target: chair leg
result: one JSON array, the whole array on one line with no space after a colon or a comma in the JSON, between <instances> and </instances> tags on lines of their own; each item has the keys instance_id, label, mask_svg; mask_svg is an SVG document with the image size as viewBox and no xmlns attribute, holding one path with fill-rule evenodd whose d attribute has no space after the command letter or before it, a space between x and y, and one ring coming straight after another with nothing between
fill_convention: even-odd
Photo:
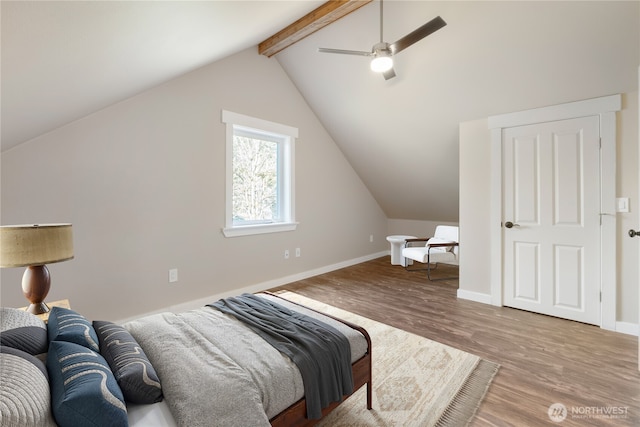
<instances>
[{"instance_id":1,"label":"chair leg","mask_svg":"<svg viewBox=\"0 0 640 427\"><path fill-rule=\"evenodd\" d=\"M430 281L439 281L448 280L457 279L460 277L458 276L446 277L442 278L432 279L430 274L431 272L431 265L429 262L427 270L427 276ZM435 263L435 267L433 269L437 268L437 263Z\"/></svg>"},{"instance_id":2,"label":"chair leg","mask_svg":"<svg viewBox=\"0 0 640 427\"><path fill-rule=\"evenodd\" d=\"M428 268L409 268L409 264L407 263L406 267L405 265L405 270L410 272L423 271L428 270Z\"/></svg>"},{"instance_id":3,"label":"chair leg","mask_svg":"<svg viewBox=\"0 0 640 427\"><path fill-rule=\"evenodd\" d=\"M459 278L459 276L439 278L435 279L431 279L431 270L437 268L438 263L433 263L434 267L431 267L432 263L430 261L430 257L428 253L427 257L426 268L409 268L409 262L407 261L404 267L406 271L412 272L419 271L427 271L427 276L429 281L439 281L457 279Z\"/></svg>"}]
</instances>

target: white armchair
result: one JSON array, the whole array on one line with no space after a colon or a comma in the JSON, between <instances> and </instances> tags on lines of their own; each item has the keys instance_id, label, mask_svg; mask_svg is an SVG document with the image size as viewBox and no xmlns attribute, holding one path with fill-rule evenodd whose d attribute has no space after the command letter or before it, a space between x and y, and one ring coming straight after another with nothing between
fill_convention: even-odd
<instances>
[{"instance_id":1,"label":"white armchair","mask_svg":"<svg viewBox=\"0 0 640 427\"><path fill-rule=\"evenodd\" d=\"M426 269L408 269L409 262L405 268L410 271L419 270L427 270L428 279L431 280L431 270L436 268L438 263L458 265L459 247L459 228L456 226L451 226L437 225L433 238L425 238L407 239L402 250L402 256L411 260L426 264ZM437 280L453 279L458 277L437 278Z\"/></svg>"}]
</instances>

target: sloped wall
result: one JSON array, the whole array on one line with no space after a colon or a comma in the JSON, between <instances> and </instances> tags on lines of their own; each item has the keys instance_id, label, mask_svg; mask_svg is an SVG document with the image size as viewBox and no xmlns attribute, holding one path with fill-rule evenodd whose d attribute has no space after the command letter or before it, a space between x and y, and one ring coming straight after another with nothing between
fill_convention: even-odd
<instances>
[{"instance_id":1,"label":"sloped wall","mask_svg":"<svg viewBox=\"0 0 640 427\"><path fill-rule=\"evenodd\" d=\"M190 73L2 153L2 224L73 222L75 260L49 265L53 283L48 300L70 298L72 307L94 318L121 319L190 301L246 289L254 290L292 277L380 255L388 249L385 239L388 224L383 212L277 62L259 55L253 48ZM297 127L300 135L296 143L296 220L300 222L297 231L226 239L221 233L225 211L225 128L220 118L223 109ZM26 305L19 285L23 269L2 269L1 304L8 307ZM168 284L168 269L179 269L179 282ZM283 252L300 247L302 256L284 259Z\"/></svg>"}]
</instances>

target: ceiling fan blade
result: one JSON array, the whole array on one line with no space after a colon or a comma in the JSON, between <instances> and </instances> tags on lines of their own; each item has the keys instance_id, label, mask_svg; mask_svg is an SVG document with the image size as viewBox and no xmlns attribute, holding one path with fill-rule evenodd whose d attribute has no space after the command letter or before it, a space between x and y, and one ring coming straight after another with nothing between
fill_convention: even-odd
<instances>
[{"instance_id":1,"label":"ceiling fan blade","mask_svg":"<svg viewBox=\"0 0 640 427\"><path fill-rule=\"evenodd\" d=\"M367 56L371 56L374 54L371 52L362 51L346 50L341 49L323 48L319 48L318 50L319 52L328 53L345 54L350 55Z\"/></svg>"},{"instance_id":2,"label":"ceiling fan blade","mask_svg":"<svg viewBox=\"0 0 640 427\"><path fill-rule=\"evenodd\" d=\"M446 25L446 23L439 15L437 17L428 22L417 29L401 38L389 46L393 54L396 54L429 35L438 30Z\"/></svg>"},{"instance_id":3,"label":"ceiling fan blade","mask_svg":"<svg viewBox=\"0 0 640 427\"><path fill-rule=\"evenodd\" d=\"M393 68L390 68L390 69L384 72L383 73L384 79L387 80L388 80L396 76L396 74Z\"/></svg>"}]
</instances>

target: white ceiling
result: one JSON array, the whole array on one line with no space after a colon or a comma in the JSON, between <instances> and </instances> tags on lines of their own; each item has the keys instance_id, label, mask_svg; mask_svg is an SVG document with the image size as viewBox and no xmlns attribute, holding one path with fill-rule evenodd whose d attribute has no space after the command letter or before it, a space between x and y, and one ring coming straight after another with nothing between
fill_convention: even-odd
<instances>
[{"instance_id":1,"label":"white ceiling","mask_svg":"<svg viewBox=\"0 0 640 427\"><path fill-rule=\"evenodd\" d=\"M396 56L396 78L388 81L368 70L368 58L317 53L317 47L368 50L379 40L378 2L371 3L312 35L275 56L349 160L389 218L458 221L458 123L502 113L638 89L637 69L640 62L640 2L458 2L385 0L384 40L391 43L439 14L449 24ZM20 2L2 1L2 83L2 151L198 67L257 44L318 6L324 1L261 1Z\"/></svg>"},{"instance_id":2,"label":"white ceiling","mask_svg":"<svg viewBox=\"0 0 640 427\"><path fill-rule=\"evenodd\" d=\"M280 53L277 58L390 218L458 221L458 123L493 115L616 93L637 90L640 47L640 13L638 3L586 2L482 2L384 1L384 39L391 43L439 14L448 25L395 56L397 77L388 81L368 70L368 58L317 53L318 46L367 51L378 39L378 3L371 3Z\"/></svg>"}]
</instances>

